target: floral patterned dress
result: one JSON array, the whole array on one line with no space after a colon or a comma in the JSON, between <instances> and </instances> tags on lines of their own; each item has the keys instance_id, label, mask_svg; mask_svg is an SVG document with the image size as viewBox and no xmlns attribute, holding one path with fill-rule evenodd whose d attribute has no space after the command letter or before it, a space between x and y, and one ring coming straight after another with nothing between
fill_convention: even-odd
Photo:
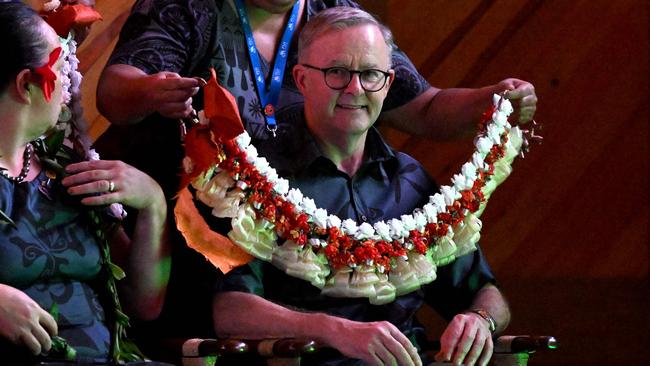
<instances>
[{"instance_id":1,"label":"floral patterned dress","mask_svg":"<svg viewBox=\"0 0 650 366\"><path fill-rule=\"evenodd\" d=\"M56 181L50 181L43 171L31 182L16 183L0 176L0 209L15 222L16 227L0 223L0 283L12 286L24 292L47 311L58 310L58 334L77 350L78 358L100 362L108 358L110 342L110 334L105 322L104 311L99 302L97 290L103 287L97 280L101 267L101 254L99 244L89 225L84 209L77 199L67 195L64 188ZM17 346L12 346L5 340L0 339L0 354L10 358L21 353Z\"/></svg>"}]
</instances>

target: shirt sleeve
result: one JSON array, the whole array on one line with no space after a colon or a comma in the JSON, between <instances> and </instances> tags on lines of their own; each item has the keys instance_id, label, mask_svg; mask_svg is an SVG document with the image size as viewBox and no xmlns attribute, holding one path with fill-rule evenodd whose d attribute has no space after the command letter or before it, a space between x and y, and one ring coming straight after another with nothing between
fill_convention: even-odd
<instances>
[{"instance_id":1,"label":"shirt sleeve","mask_svg":"<svg viewBox=\"0 0 650 366\"><path fill-rule=\"evenodd\" d=\"M442 316L449 321L454 316L470 307L475 295L482 287L488 283L496 283L495 278L481 250L477 244L477 250L458 258L450 264L438 268L437 279L424 287L426 303L430 305Z\"/></svg>"},{"instance_id":2,"label":"shirt sleeve","mask_svg":"<svg viewBox=\"0 0 650 366\"><path fill-rule=\"evenodd\" d=\"M263 280L266 263L258 259L254 259L254 260L243 266L238 267L227 273L221 282L216 286L216 292L221 292L232 291L249 293L264 297L264 291Z\"/></svg>"},{"instance_id":3,"label":"shirt sleeve","mask_svg":"<svg viewBox=\"0 0 650 366\"><path fill-rule=\"evenodd\" d=\"M118 42L107 64L124 64L136 67L148 74L152 74L162 71L176 72L182 74L187 74L203 57L209 46L215 24L215 13L213 8L208 4L212 1L196 0L152 1L147 0L138 0L135 4L129 17L121 30Z\"/></svg>"}]
</instances>

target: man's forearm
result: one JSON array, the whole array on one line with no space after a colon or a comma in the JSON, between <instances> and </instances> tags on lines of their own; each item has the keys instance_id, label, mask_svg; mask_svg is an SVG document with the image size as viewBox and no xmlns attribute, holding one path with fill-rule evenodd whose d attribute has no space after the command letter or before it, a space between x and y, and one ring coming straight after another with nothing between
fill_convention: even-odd
<instances>
[{"instance_id":1,"label":"man's forearm","mask_svg":"<svg viewBox=\"0 0 650 366\"><path fill-rule=\"evenodd\" d=\"M410 134L439 141L444 141L470 137L476 135L478 122L482 114L492 103L492 95L513 88L504 80L503 82L481 88L472 89L466 88L457 88L439 89L432 87L405 105L380 114L380 121L389 126Z\"/></svg>"},{"instance_id":2,"label":"man's forearm","mask_svg":"<svg viewBox=\"0 0 650 366\"><path fill-rule=\"evenodd\" d=\"M112 123L119 125L127 125L139 122L147 116L155 111L153 105L150 100L147 82L148 75L142 71L132 66L118 64L109 66L103 71L98 84L96 101L98 110Z\"/></svg>"},{"instance_id":3,"label":"man's forearm","mask_svg":"<svg viewBox=\"0 0 650 366\"><path fill-rule=\"evenodd\" d=\"M310 313L295 311L271 302L256 295L240 292L224 292L215 296L213 304L213 314L215 331L219 337L230 337L252 339L277 338L293 337L313 339L322 343L328 344L329 342L325 335L333 334L340 323L346 320L320 313Z\"/></svg>"}]
</instances>

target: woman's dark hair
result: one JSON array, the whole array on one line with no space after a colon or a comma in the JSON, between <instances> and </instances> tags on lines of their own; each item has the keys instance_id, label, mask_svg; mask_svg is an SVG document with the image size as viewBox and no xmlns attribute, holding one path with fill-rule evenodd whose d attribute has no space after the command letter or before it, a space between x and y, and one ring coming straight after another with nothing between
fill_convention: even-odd
<instances>
[{"instance_id":1,"label":"woman's dark hair","mask_svg":"<svg viewBox=\"0 0 650 366\"><path fill-rule=\"evenodd\" d=\"M23 69L39 67L47 57L48 44L46 39L43 35L41 25L43 21L37 13L27 5L19 1L0 1L0 31L3 41L3 49L2 56L4 67L0 68L0 92L4 92L10 81Z\"/></svg>"}]
</instances>

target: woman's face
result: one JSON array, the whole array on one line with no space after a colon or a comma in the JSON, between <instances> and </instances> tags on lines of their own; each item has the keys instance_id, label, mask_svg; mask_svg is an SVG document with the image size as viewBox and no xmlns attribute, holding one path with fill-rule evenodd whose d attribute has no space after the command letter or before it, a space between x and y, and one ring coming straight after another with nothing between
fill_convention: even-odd
<instances>
[{"instance_id":1,"label":"woman's face","mask_svg":"<svg viewBox=\"0 0 650 366\"><path fill-rule=\"evenodd\" d=\"M42 88L38 83L32 84L30 89L33 94L34 120L34 132L37 137L43 134L57 123L63 102L62 81L61 77L64 60L63 53L50 68L56 77L50 99L46 99ZM45 59L40 63L46 65L53 50L61 46L58 36L52 28L44 22L41 22L42 34L46 40L48 46Z\"/></svg>"}]
</instances>

